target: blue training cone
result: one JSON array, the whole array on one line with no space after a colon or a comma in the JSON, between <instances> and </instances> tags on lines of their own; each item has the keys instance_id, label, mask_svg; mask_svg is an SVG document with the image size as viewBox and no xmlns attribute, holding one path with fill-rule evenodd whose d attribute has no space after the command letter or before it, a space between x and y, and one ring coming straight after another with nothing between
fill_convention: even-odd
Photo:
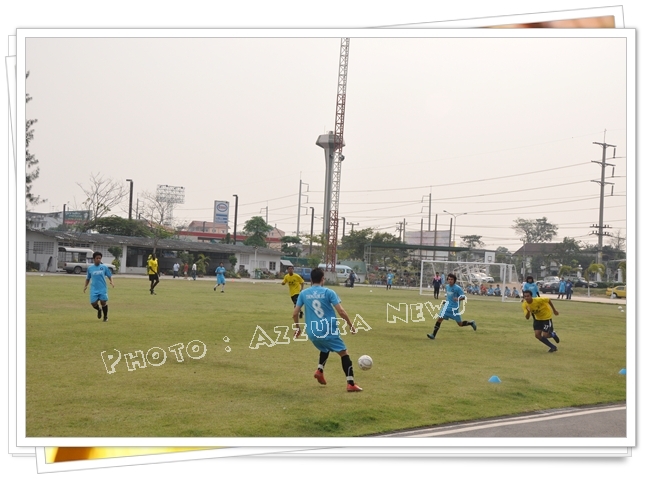
<instances>
[{"instance_id":1,"label":"blue training cone","mask_svg":"<svg viewBox=\"0 0 660 479\"><path fill-rule=\"evenodd\" d=\"M626 369L624 368L625 369L621 369L619 372L619 374L626 375Z\"/></svg>"},{"instance_id":2,"label":"blue training cone","mask_svg":"<svg viewBox=\"0 0 660 479\"><path fill-rule=\"evenodd\" d=\"M495 383L501 383L501 381L498 376L492 376L488 381L488 382Z\"/></svg>"}]
</instances>

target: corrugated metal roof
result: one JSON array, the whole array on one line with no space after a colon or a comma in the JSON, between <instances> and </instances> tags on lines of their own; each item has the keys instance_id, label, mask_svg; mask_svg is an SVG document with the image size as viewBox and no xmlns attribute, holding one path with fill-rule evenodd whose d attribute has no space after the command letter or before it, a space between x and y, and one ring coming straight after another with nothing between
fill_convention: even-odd
<instances>
[{"instance_id":1,"label":"corrugated metal roof","mask_svg":"<svg viewBox=\"0 0 660 479\"><path fill-rule=\"evenodd\" d=\"M92 243L106 245L123 245L148 248L153 247L153 239L148 237L135 237L94 233L71 233L59 231L39 230L34 230L29 228L26 230L63 241L82 242ZM254 254L255 248L251 246L239 245L232 245L220 243L210 243L173 239L172 238L158 240L157 249L171 250L193 250L201 252L235 253ZM268 248L258 247L256 253L262 255L281 256L281 252Z\"/></svg>"}]
</instances>

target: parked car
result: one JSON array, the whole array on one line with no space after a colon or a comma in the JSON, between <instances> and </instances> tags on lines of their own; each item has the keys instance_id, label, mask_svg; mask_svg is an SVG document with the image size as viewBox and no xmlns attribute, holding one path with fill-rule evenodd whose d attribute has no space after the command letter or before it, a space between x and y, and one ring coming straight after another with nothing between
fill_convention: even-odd
<instances>
[{"instance_id":1,"label":"parked car","mask_svg":"<svg viewBox=\"0 0 660 479\"><path fill-rule=\"evenodd\" d=\"M559 289L559 281L552 281L548 282L544 282L540 287L540 292L545 293L558 293Z\"/></svg>"},{"instance_id":2,"label":"parked car","mask_svg":"<svg viewBox=\"0 0 660 479\"><path fill-rule=\"evenodd\" d=\"M557 282L557 284L560 280L561 279L557 276L548 276L543 279L544 284L545 283L548 282Z\"/></svg>"},{"instance_id":3,"label":"parked car","mask_svg":"<svg viewBox=\"0 0 660 479\"><path fill-rule=\"evenodd\" d=\"M613 294L615 298L626 298L626 285L620 285L613 287L607 288L606 293L607 296L612 296Z\"/></svg>"},{"instance_id":4,"label":"parked car","mask_svg":"<svg viewBox=\"0 0 660 479\"><path fill-rule=\"evenodd\" d=\"M294 267L294 273L298 274L299 275L307 282L311 282L311 268L301 267Z\"/></svg>"},{"instance_id":5,"label":"parked car","mask_svg":"<svg viewBox=\"0 0 660 479\"><path fill-rule=\"evenodd\" d=\"M579 287L588 288L586 287L594 288L598 287L598 283L597 282L589 281L584 278L580 278L572 282L574 286L575 287Z\"/></svg>"},{"instance_id":6,"label":"parked car","mask_svg":"<svg viewBox=\"0 0 660 479\"><path fill-rule=\"evenodd\" d=\"M87 262L65 262L63 268L68 274L75 274L86 273L88 266L93 265L94 263L92 258L87 258ZM113 264L109 264L101 263L106 265L110 269L113 274L117 271Z\"/></svg>"}]
</instances>

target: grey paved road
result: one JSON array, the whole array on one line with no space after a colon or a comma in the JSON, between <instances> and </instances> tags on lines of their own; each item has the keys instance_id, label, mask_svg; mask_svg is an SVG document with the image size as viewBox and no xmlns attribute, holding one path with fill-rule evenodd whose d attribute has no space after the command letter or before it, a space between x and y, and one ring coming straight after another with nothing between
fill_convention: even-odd
<instances>
[{"instance_id":1,"label":"grey paved road","mask_svg":"<svg viewBox=\"0 0 660 479\"><path fill-rule=\"evenodd\" d=\"M524 415L485 420L466 422L379 435L379 437L406 437L417 438L450 437L626 437L626 407L625 403L602 406L579 407L542 411Z\"/></svg>"}]
</instances>

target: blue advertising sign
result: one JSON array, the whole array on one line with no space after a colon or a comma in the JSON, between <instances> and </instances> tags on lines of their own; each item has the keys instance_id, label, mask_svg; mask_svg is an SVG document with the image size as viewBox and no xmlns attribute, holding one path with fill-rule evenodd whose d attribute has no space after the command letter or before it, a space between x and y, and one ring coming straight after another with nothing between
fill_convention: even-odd
<instances>
[{"instance_id":1,"label":"blue advertising sign","mask_svg":"<svg viewBox=\"0 0 660 479\"><path fill-rule=\"evenodd\" d=\"M228 224L229 216L228 218L229 208L229 201L217 201L216 199L214 206L214 217L213 222L220 224Z\"/></svg>"}]
</instances>

